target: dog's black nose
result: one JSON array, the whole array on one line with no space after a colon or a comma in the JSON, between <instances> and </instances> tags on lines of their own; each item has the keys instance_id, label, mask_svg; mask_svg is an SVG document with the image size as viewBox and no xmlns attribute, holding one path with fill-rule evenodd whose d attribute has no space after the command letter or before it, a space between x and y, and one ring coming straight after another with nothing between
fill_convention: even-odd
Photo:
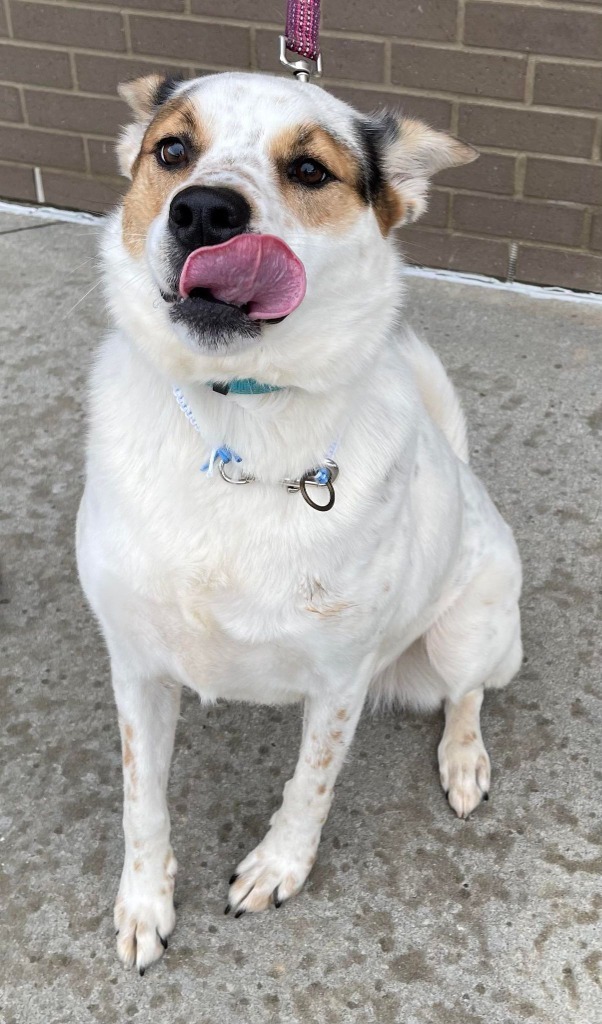
<instances>
[{"instance_id":1,"label":"dog's black nose","mask_svg":"<svg viewBox=\"0 0 602 1024\"><path fill-rule=\"evenodd\" d=\"M173 235L186 249L193 250L199 247L220 244L247 230L251 219L251 209L246 199L239 193L229 188L218 187L191 186L178 193L171 202L169 214L169 228Z\"/></svg>"}]
</instances>

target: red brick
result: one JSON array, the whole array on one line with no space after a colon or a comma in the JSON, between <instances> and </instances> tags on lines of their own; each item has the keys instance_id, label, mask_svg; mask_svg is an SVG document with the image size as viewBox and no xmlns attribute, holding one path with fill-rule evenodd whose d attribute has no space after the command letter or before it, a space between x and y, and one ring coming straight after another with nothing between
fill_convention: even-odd
<instances>
[{"instance_id":1,"label":"red brick","mask_svg":"<svg viewBox=\"0 0 602 1024\"><path fill-rule=\"evenodd\" d=\"M0 126L0 153L6 154L10 153L11 159L18 163L74 169L85 169L85 164L83 143L80 137L68 136L21 127L17 130L11 126Z\"/></svg>"},{"instance_id":2,"label":"red brick","mask_svg":"<svg viewBox=\"0 0 602 1024\"><path fill-rule=\"evenodd\" d=\"M599 213L593 218L591 236L591 247L596 250L602 251L602 213Z\"/></svg>"},{"instance_id":3,"label":"red brick","mask_svg":"<svg viewBox=\"0 0 602 1024\"><path fill-rule=\"evenodd\" d=\"M72 94L25 90L25 100L30 123L38 126L89 134L114 135L129 118L128 108L120 99L93 98Z\"/></svg>"},{"instance_id":4,"label":"red brick","mask_svg":"<svg viewBox=\"0 0 602 1024\"><path fill-rule=\"evenodd\" d=\"M394 44L392 48L392 80L394 84L410 88L510 99L522 99L525 92L526 58L475 53L467 51L400 44Z\"/></svg>"},{"instance_id":5,"label":"red brick","mask_svg":"<svg viewBox=\"0 0 602 1024\"><path fill-rule=\"evenodd\" d=\"M322 35L321 45L325 71L329 78L347 79L352 80L357 79L371 83L381 83L384 77L384 43L380 43L353 39L334 38ZM276 72L282 69L278 61L278 31L258 30L256 34L256 47L258 66L261 70Z\"/></svg>"},{"instance_id":6,"label":"red brick","mask_svg":"<svg viewBox=\"0 0 602 1024\"><path fill-rule=\"evenodd\" d=\"M585 58L602 58L602 14L595 12L579 12L529 5L483 2L472 2L468 1L465 12L464 40L466 44L492 48L514 50L521 53L532 51L549 55L562 55Z\"/></svg>"},{"instance_id":7,"label":"red brick","mask_svg":"<svg viewBox=\"0 0 602 1024\"><path fill-rule=\"evenodd\" d=\"M10 86L0 85L0 120L5 121L22 122L23 118L19 93L16 89Z\"/></svg>"},{"instance_id":8,"label":"red brick","mask_svg":"<svg viewBox=\"0 0 602 1024\"><path fill-rule=\"evenodd\" d=\"M489 275L505 278L507 274L509 251L508 243L492 239L483 239L417 227L401 228L399 233L401 248L407 262L421 266L432 267Z\"/></svg>"},{"instance_id":9,"label":"red brick","mask_svg":"<svg viewBox=\"0 0 602 1024\"><path fill-rule=\"evenodd\" d=\"M82 210L94 213L103 213L115 206L127 186L127 182L122 179L106 182L96 178L57 173L43 169L42 178L46 202L54 206Z\"/></svg>"},{"instance_id":10,"label":"red brick","mask_svg":"<svg viewBox=\"0 0 602 1024\"><path fill-rule=\"evenodd\" d=\"M0 198L36 201L36 191L32 168L15 165L0 164Z\"/></svg>"},{"instance_id":11,"label":"red brick","mask_svg":"<svg viewBox=\"0 0 602 1024\"><path fill-rule=\"evenodd\" d=\"M437 185L445 185L455 189L467 189L473 191L482 191L510 195L514 195L515 163L515 158L511 156L505 156L497 154L482 153L473 163L445 171L437 175L436 179Z\"/></svg>"},{"instance_id":12,"label":"red brick","mask_svg":"<svg viewBox=\"0 0 602 1024\"><path fill-rule=\"evenodd\" d=\"M510 199L457 194L453 202L453 226L461 231L483 235L494 235L514 239L535 240L566 245L580 245L583 227L583 210L544 203L534 203L519 199Z\"/></svg>"},{"instance_id":13,"label":"red brick","mask_svg":"<svg viewBox=\"0 0 602 1024\"><path fill-rule=\"evenodd\" d=\"M219 17L236 19L252 23L261 22L270 22L283 27L279 30L284 34L284 6L280 7L276 0L253 0L252 6L248 0L219 0L219 8L216 10L216 0L191 0L191 14L215 16L219 9Z\"/></svg>"},{"instance_id":14,"label":"red brick","mask_svg":"<svg viewBox=\"0 0 602 1024\"><path fill-rule=\"evenodd\" d=\"M188 79L191 70L189 65L180 66L159 61L153 62L132 58L115 57L102 55L76 54L76 71L79 87L82 91L105 94L115 96L118 84L149 74L160 73Z\"/></svg>"},{"instance_id":15,"label":"red brick","mask_svg":"<svg viewBox=\"0 0 602 1024\"><path fill-rule=\"evenodd\" d=\"M534 103L566 107L572 107L599 112L602 108L602 68L601 64L591 65L573 65L561 63L549 63L537 62L534 86Z\"/></svg>"},{"instance_id":16,"label":"red brick","mask_svg":"<svg viewBox=\"0 0 602 1024\"><path fill-rule=\"evenodd\" d=\"M322 6L322 26L326 29L411 38L435 40L453 40L456 34L457 12L457 0L381 0L371 4L363 0L328 0Z\"/></svg>"},{"instance_id":17,"label":"red brick","mask_svg":"<svg viewBox=\"0 0 602 1024\"><path fill-rule=\"evenodd\" d=\"M67 6L53 4L33 3L23 3L12 0L10 5L14 36L19 39L105 50L122 51L126 49L123 21L120 13L75 6L71 3Z\"/></svg>"},{"instance_id":18,"label":"red brick","mask_svg":"<svg viewBox=\"0 0 602 1024\"><path fill-rule=\"evenodd\" d=\"M130 21L133 52L148 54L157 54L163 60L169 58L188 59L197 63L207 63L245 69L250 68L250 35L247 28L152 17L131 16Z\"/></svg>"},{"instance_id":19,"label":"red brick","mask_svg":"<svg viewBox=\"0 0 602 1024\"><path fill-rule=\"evenodd\" d=\"M547 248L520 246L517 267L517 279L526 282L596 292L602 292L602 259L597 256L579 252L569 252Z\"/></svg>"},{"instance_id":20,"label":"red brick","mask_svg":"<svg viewBox=\"0 0 602 1024\"><path fill-rule=\"evenodd\" d=\"M1 74L4 80L13 82L70 89L73 84L68 54L19 45L1 44L0 49L0 64Z\"/></svg>"},{"instance_id":21,"label":"red brick","mask_svg":"<svg viewBox=\"0 0 602 1024\"><path fill-rule=\"evenodd\" d=\"M584 164L573 162L528 158L524 190L526 195L594 205L602 205L602 165Z\"/></svg>"},{"instance_id":22,"label":"red brick","mask_svg":"<svg viewBox=\"0 0 602 1024\"><path fill-rule=\"evenodd\" d=\"M594 138L595 120L591 118L520 109L511 109L492 106L461 105L458 132L461 137L477 146L482 145L528 152L545 153L572 156L590 157Z\"/></svg>"},{"instance_id":23,"label":"red brick","mask_svg":"<svg viewBox=\"0 0 602 1024\"><path fill-rule=\"evenodd\" d=\"M421 118L436 128L449 129L451 117L451 104L446 101L434 98L400 94L382 91L364 90L360 87L329 85L327 90L363 113L369 113L387 108L407 116Z\"/></svg>"},{"instance_id":24,"label":"red brick","mask_svg":"<svg viewBox=\"0 0 602 1024\"><path fill-rule=\"evenodd\" d=\"M113 140L91 139L87 139L87 145L90 161L90 168L93 174L107 176L115 176L118 172L117 160L115 153L115 144Z\"/></svg>"}]
</instances>

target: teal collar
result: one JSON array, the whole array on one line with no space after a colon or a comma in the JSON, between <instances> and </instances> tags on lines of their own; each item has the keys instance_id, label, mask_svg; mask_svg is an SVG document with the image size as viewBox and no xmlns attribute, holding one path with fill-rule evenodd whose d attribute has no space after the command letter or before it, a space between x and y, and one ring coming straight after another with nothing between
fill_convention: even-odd
<instances>
[{"instance_id":1,"label":"teal collar","mask_svg":"<svg viewBox=\"0 0 602 1024\"><path fill-rule=\"evenodd\" d=\"M281 387L269 384L261 383L252 378L247 378L243 379L237 379L227 382L217 382L208 384L214 391L224 395L230 394L245 395L257 395L284 390Z\"/></svg>"}]
</instances>

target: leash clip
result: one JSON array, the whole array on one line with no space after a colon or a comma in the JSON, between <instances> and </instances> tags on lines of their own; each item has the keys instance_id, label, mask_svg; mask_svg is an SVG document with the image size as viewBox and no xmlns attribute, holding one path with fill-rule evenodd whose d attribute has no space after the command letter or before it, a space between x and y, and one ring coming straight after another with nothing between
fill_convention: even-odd
<instances>
[{"instance_id":1,"label":"leash clip","mask_svg":"<svg viewBox=\"0 0 602 1024\"><path fill-rule=\"evenodd\" d=\"M281 64L290 70L298 81L303 82L308 82L312 76L319 79L322 75L322 59L321 54L319 52L315 61L303 59L295 61L290 61L287 56L287 38L284 34L280 36L280 52L279 59Z\"/></svg>"},{"instance_id":2,"label":"leash clip","mask_svg":"<svg viewBox=\"0 0 602 1024\"><path fill-rule=\"evenodd\" d=\"M288 493L300 492L307 504L314 509L320 511L328 511L335 505L335 492L333 484L339 474L339 466L331 459L325 459L323 464L315 469L309 471L297 480L289 479L284 481ZM319 504L312 499L306 490L308 485L327 488L329 496L327 503Z\"/></svg>"},{"instance_id":3,"label":"leash clip","mask_svg":"<svg viewBox=\"0 0 602 1024\"><path fill-rule=\"evenodd\" d=\"M233 477L228 475L225 468L228 463L233 460L227 461L219 457L218 466L220 474L223 480L229 483L237 485L243 485L254 481L255 478L251 475L243 473L238 477Z\"/></svg>"}]
</instances>

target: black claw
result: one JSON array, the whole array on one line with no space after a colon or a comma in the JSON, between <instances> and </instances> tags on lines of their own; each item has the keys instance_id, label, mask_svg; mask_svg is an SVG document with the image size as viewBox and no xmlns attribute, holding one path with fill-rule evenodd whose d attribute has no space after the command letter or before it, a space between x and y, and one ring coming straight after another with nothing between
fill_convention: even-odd
<instances>
[{"instance_id":1,"label":"black claw","mask_svg":"<svg viewBox=\"0 0 602 1024\"><path fill-rule=\"evenodd\" d=\"M489 793L487 792L485 793L484 793L482 798L484 801L488 801L489 799Z\"/></svg>"},{"instance_id":2,"label":"black claw","mask_svg":"<svg viewBox=\"0 0 602 1024\"><path fill-rule=\"evenodd\" d=\"M274 904L275 908L280 908L282 905L282 901L280 900L276 897L274 897Z\"/></svg>"},{"instance_id":3,"label":"black claw","mask_svg":"<svg viewBox=\"0 0 602 1024\"><path fill-rule=\"evenodd\" d=\"M224 915L228 915L230 913L231 909L231 905L228 903L225 908L224 911Z\"/></svg>"},{"instance_id":4,"label":"black claw","mask_svg":"<svg viewBox=\"0 0 602 1024\"><path fill-rule=\"evenodd\" d=\"M238 878L239 877L237 873L234 873L230 878L228 883L231 887L234 883Z\"/></svg>"},{"instance_id":5,"label":"black claw","mask_svg":"<svg viewBox=\"0 0 602 1024\"><path fill-rule=\"evenodd\" d=\"M449 799L449 789L444 792L444 794L446 799Z\"/></svg>"},{"instance_id":6,"label":"black claw","mask_svg":"<svg viewBox=\"0 0 602 1024\"><path fill-rule=\"evenodd\" d=\"M246 913L245 909L238 909L234 915L235 918L239 918L241 917Z\"/></svg>"},{"instance_id":7,"label":"black claw","mask_svg":"<svg viewBox=\"0 0 602 1024\"><path fill-rule=\"evenodd\" d=\"M167 938L163 938L163 937L159 935L159 939L165 951L168 947L168 942Z\"/></svg>"},{"instance_id":8,"label":"black claw","mask_svg":"<svg viewBox=\"0 0 602 1024\"><path fill-rule=\"evenodd\" d=\"M139 967L139 974L142 978L144 976L146 968L145 967L141 967L140 969Z\"/></svg>"}]
</instances>

